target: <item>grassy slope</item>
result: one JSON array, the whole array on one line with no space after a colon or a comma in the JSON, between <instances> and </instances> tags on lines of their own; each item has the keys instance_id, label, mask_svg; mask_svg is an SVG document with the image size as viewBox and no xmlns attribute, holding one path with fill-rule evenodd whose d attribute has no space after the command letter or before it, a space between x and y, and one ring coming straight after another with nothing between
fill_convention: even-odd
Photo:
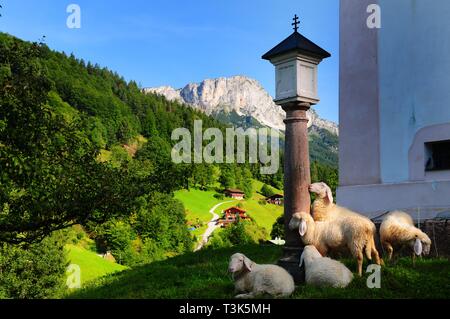
<instances>
[{"instance_id":1,"label":"grassy slope","mask_svg":"<svg viewBox=\"0 0 450 319\"><path fill-rule=\"evenodd\" d=\"M197 218L205 224L192 232L193 235L197 236L198 240L201 240L203 234L207 228L207 223L211 220L212 216L209 212L212 207L222 202L229 201L231 200L229 198L225 198L221 200L214 198L215 191L203 191L196 189L192 189L188 190L180 190L175 192L175 198L176 198L183 202L187 213L186 217L188 221L196 222ZM220 217L221 211L225 208L236 204L239 201L233 201L233 202L222 205L218 207L215 211Z\"/></svg>"},{"instance_id":2,"label":"grassy slope","mask_svg":"<svg viewBox=\"0 0 450 319\"><path fill-rule=\"evenodd\" d=\"M253 185L254 193L251 199L242 202L243 207L247 212L250 217L256 222L258 226L265 228L268 232L270 234L272 227L275 222L277 218L283 214L283 207L281 206L271 204L261 205L258 201L265 198L264 196L258 193L261 189L264 184L257 180L253 180ZM277 193L284 193L280 190L276 189L272 187L273 191Z\"/></svg>"},{"instance_id":3,"label":"grassy slope","mask_svg":"<svg viewBox=\"0 0 450 319\"><path fill-rule=\"evenodd\" d=\"M108 261L98 256L93 252L77 246L68 244L66 248L68 252L68 258L70 263L79 265L81 269L81 279L82 285L90 281L114 272L122 271L128 268L119 264Z\"/></svg>"},{"instance_id":4,"label":"grassy slope","mask_svg":"<svg viewBox=\"0 0 450 319\"><path fill-rule=\"evenodd\" d=\"M198 218L202 221L207 222L212 219L212 215L208 212L213 206L221 202L231 200L226 198L221 200L214 198L215 191L203 191L196 189L190 189L189 191L185 190L176 191L174 197L182 201L187 211L187 220L194 221Z\"/></svg>"},{"instance_id":5,"label":"grassy slope","mask_svg":"<svg viewBox=\"0 0 450 319\"><path fill-rule=\"evenodd\" d=\"M243 253L258 263L274 263L281 255L281 248L276 246L264 246L253 245L215 250L207 249L194 253L178 256L167 260L146 265L98 279L86 288L73 293L69 298L233 298L234 286L230 277L226 272L229 256L238 251ZM409 258L404 258L399 260L394 264L382 268L381 279L381 289L370 289L366 287L366 275L362 278L356 278L347 289L326 288L322 289L303 286L298 286L292 298L448 298L450 291L448 273L450 273L450 263L448 259L432 259L418 260L414 268ZM355 263L351 261L347 263L351 270L355 270Z\"/></svg>"},{"instance_id":6,"label":"grassy slope","mask_svg":"<svg viewBox=\"0 0 450 319\"><path fill-rule=\"evenodd\" d=\"M256 222L259 227L264 227L270 234L272 227L275 222L277 218L283 214L283 207L281 206L269 204L264 205L260 205L256 199L251 199L243 202L243 207L247 212L248 215Z\"/></svg>"},{"instance_id":7,"label":"grassy slope","mask_svg":"<svg viewBox=\"0 0 450 319\"><path fill-rule=\"evenodd\" d=\"M203 191L196 189L190 189L189 191L185 190L176 191L174 197L182 201L187 211L187 220L192 221L196 221L197 218L204 222L208 222L212 217L209 211L213 206L221 202L228 201L231 199L227 198L220 200L214 198L215 191ZM254 194L250 200L240 201L234 201L223 205L216 209L216 213L220 215L220 212L224 209L235 205L239 202L242 202L243 208L247 210L249 215L254 219L259 226L267 229L270 233L272 226L278 217L282 214L283 210L282 206L272 205L260 205L258 202L259 199L264 198L261 194L257 193L264 184L259 181L253 179L253 184ZM196 235L201 235L206 228L206 225L192 232ZM275 192L282 193L279 189L274 189Z\"/></svg>"}]
</instances>

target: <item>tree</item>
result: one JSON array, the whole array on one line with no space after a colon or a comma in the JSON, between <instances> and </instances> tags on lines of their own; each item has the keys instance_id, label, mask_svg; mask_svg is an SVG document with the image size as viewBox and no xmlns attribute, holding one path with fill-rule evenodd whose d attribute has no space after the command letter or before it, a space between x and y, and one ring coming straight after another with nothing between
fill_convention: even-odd
<instances>
[{"instance_id":1,"label":"tree","mask_svg":"<svg viewBox=\"0 0 450 319\"><path fill-rule=\"evenodd\" d=\"M275 194L274 190L269 186L266 184L264 184L261 189L260 191L262 195L266 196L264 197L269 197Z\"/></svg>"},{"instance_id":2,"label":"tree","mask_svg":"<svg viewBox=\"0 0 450 319\"><path fill-rule=\"evenodd\" d=\"M278 237L282 239L285 237L284 222L284 215L283 215L279 217L278 217L275 223L273 224L271 233L270 235L272 239L276 238Z\"/></svg>"},{"instance_id":3,"label":"tree","mask_svg":"<svg viewBox=\"0 0 450 319\"><path fill-rule=\"evenodd\" d=\"M224 189L231 188L235 186L235 182L234 173L230 165L223 164L221 168L221 173L219 179L219 181L221 185Z\"/></svg>"},{"instance_id":4,"label":"tree","mask_svg":"<svg viewBox=\"0 0 450 319\"><path fill-rule=\"evenodd\" d=\"M239 177L241 178L239 183L237 186L243 190L245 194L246 199L250 199L252 197L253 193L253 183L251 171L247 168L245 168L245 167L241 169L242 175Z\"/></svg>"},{"instance_id":5,"label":"tree","mask_svg":"<svg viewBox=\"0 0 450 319\"><path fill-rule=\"evenodd\" d=\"M66 255L63 248L64 242L56 236L51 236L39 243L33 244L26 249L17 245L12 245L4 243L0 243L0 267L1 271L0 282L0 298L24 298L29 299L56 298L61 297L63 291L65 287L66 270L67 264Z\"/></svg>"},{"instance_id":6,"label":"tree","mask_svg":"<svg viewBox=\"0 0 450 319\"><path fill-rule=\"evenodd\" d=\"M108 216L125 212L128 206L127 198L134 198L129 194L134 189L124 185L129 178L124 171L116 170L95 160L98 150L94 148L82 129L82 124L77 120L70 122L52 110L48 105L49 93L53 86L40 62L49 53L45 45L37 43L29 44L3 34L0 43L0 236L0 242L18 243L39 241L54 230L90 220L103 220Z\"/></svg>"}]
</instances>

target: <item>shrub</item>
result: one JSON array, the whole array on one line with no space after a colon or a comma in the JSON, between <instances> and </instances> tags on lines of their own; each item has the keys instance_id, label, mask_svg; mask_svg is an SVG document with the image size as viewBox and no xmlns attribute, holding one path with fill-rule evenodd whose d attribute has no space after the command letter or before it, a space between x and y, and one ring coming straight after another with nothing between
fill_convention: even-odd
<instances>
[{"instance_id":1,"label":"shrub","mask_svg":"<svg viewBox=\"0 0 450 319\"><path fill-rule=\"evenodd\" d=\"M269 186L266 184L264 184L261 189L260 191L262 195L266 196L264 197L269 197L275 194L274 190Z\"/></svg>"},{"instance_id":2,"label":"shrub","mask_svg":"<svg viewBox=\"0 0 450 319\"><path fill-rule=\"evenodd\" d=\"M265 228L261 228L253 221L239 221L230 225L221 231L215 232L209 241L207 246L214 249L221 248L225 248L234 246L259 243L263 241L267 238L267 231Z\"/></svg>"},{"instance_id":3,"label":"shrub","mask_svg":"<svg viewBox=\"0 0 450 319\"><path fill-rule=\"evenodd\" d=\"M220 193L216 193L215 195L214 193L214 198L218 199L219 200L223 200L225 196L223 195L225 194Z\"/></svg>"},{"instance_id":4,"label":"shrub","mask_svg":"<svg viewBox=\"0 0 450 319\"><path fill-rule=\"evenodd\" d=\"M283 215L279 217L278 217L275 223L273 224L271 233L270 235L272 239L279 237L280 239L284 239L284 217Z\"/></svg>"},{"instance_id":5,"label":"shrub","mask_svg":"<svg viewBox=\"0 0 450 319\"><path fill-rule=\"evenodd\" d=\"M261 199L257 202L261 205L266 205L267 203L267 201L265 199Z\"/></svg>"},{"instance_id":6,"label":"shrub","mask_svg":"<svg viewBox=\"0 0 450 319\"><path fill-rule=\"evenodd\" d=\"M65 287L65 275L67 264L63 241L55 236L45 238L41 243L33 244L26 248L15 245L7 244L0 244L0 298L19 298L34 299L55 298L59 297L63 294Z\"/></svg>"},{"instance_id":7,"label":"shrub","mask_svg":"<svg viewBox=\"0 0 450 319\"><path fill-rule=\"evenodd\" d=\"M139 197L137 204L138 208L136 213L127 218L112 220L105 223L96 229L98 246L102 251L107 250L111 251L118 263L130 266L160 260L168 256L173 256L191 250L193 243L192 237L186 226L184 207L181 202L166 194L154 193L154 194Z\"/></svg>"}]
</instances>

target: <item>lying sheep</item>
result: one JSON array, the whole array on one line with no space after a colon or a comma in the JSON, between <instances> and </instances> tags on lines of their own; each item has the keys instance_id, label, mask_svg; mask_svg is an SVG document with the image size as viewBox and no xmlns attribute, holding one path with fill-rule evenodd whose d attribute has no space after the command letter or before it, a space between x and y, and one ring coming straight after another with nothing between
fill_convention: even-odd
<instances>
[{"instance_id":1,"label":"lying sheep","mask_svg":"<svg viewBox=\"0 0 450 319\"><path fill-rule=\"evenodd\" d=\"M235 296L235 298L252 298L259 295L268 294L274 297L286 297L292 294L294 290L294 281L291 275L284 269L276 265L260 265L252 261L247 257L239 252L231 256L228 270L233 274L233 278L235 282L235 290L242 293Z\"/></svg>"},{"instance_id":2,"label":"lying sheep","mask_svg":"<svg viewBox=\"0 0 450 319\"><path fill-rule=\"evenodd\" d=\"M303 252L300 258L300 268L304 261L305 273L305 278L306 284L320 287L329 286L336 288L344 288L353 280L353 273L343 264L327 257L323 257L313 245L308 245L304 247Z\"/></svg>"},{"instance_id":3,"label":"lying sheep","mask_svg":"<svg viewBox=\"0 0 450 319\"><path fill-rule=\"evenodd\" d=\"M368 219L362 216L355 214L349 214L342 218L335 218L331 220L315 222L309 213L301 212L293 215L289 223L290 230L298 229L301 239L305 245L314 245L323 256L327 255L328 251L339 251L343 249L350 251L353 257L357 258L358 266L358 274L362 276L363 250L366 256L370 261L373 257L378 265L382 264L375 246L374 236L376 231L375 225Z\"/></svg>"},{"instance_id":4,"label":"lying sheep","mask_svg":"<svg viewBox=\"0 0 450 319\"><path fill-rule=\"evenodd\" d=\"M430 251L431 241L427 235L419 229L415 227L412 219L410 215L404 212L399 211L395 211L388 214L383 220L380 227L380 237L382 246L384 247L388 254L388 258L391 259L393 252L393 246L408 246L412 251L413 262L415 260L415 255L422 255L420 254L428 255Z\"/></svg>"}]
</instances>

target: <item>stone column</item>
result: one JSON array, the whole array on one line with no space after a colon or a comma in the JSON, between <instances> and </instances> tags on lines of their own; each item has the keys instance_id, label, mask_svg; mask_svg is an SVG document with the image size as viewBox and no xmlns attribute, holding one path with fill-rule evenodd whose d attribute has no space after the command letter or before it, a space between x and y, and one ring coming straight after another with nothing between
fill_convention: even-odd
<instances>
[{"instance_id":1,"label":"stone column","mask_svg":"<svg viewBox=\"0 0 450 319\"><path fill-rule=\"evenodd\" d=\"M297 284L304 281L304 275L299 266L299 258L303 245L299 236L298 231L293 231L289 229L288 225L292 215L296 212L302 211L310 213L310 196L308 188L311 182L310 170L307 111L312 104L303 102L292 102L280 105L286 113L285 121L286 126L284 162L284 204L285 238L286 242L283 251L283 257L278 264L290 272Z\"/></svg>"}]
</instances>

